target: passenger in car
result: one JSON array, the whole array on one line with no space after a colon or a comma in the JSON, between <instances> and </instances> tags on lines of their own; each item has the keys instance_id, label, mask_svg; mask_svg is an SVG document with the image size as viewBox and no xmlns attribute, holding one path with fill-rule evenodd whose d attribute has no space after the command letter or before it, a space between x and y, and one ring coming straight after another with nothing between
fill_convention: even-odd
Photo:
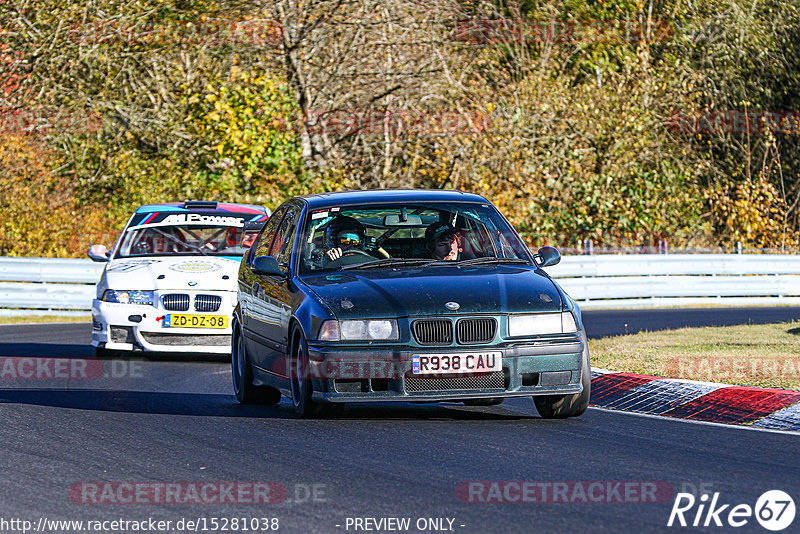
<instances>
[{"instance_id":1,"label":"passenger in car","mask_svg":"<svg viewBox=\"0 0 800 534\"><path fill-rule=\"evenodd\" d=\"M444 261L460 260L459 240L457 232L451 225L443 222L437 222L432 224L426 229L425 236L426 246L432 258Z\"/></svg>"}]
</instances>

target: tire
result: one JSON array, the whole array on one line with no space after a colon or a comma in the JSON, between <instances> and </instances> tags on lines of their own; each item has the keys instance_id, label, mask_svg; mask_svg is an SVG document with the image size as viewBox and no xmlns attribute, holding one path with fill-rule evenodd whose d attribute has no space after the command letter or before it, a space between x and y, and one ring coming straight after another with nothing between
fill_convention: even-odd
<instances>
[{"instance_id":1,"label":"tire","mask_svg":"<svg viewBox=\"0 0 800 534\"><path fill-rule=\"evenodd\" d=\"M344 403L321 403L313 400L312 395L313 391L311 379L307 377L308 357L306 339L301 329L296 325L292 332L292 340L290 366L290 384L293 405L298 416L302 418L311 418L342 415L345 407Z\"/></svg>"},{"instance_id":2,"label":"tire","mask_svg":"<svg viewBox=\"0 0 800 534\"><path fill-rule=\"evenodd\" d=\"M582 415L588 407L591 394L591 373L590 360L588 348L588 342L584 332L581 337L584 343L583 362L581 373L581 382L583 389L581 393L569 395L539 396L533 396L534 403L538 412L542 418L551 419L572 417L576 417Z\"/></svg>"},{"instance_id":3,"label":"tire","mask_svg":"<svg viewBox=\"0 0 800 534\"><path fill-rule=\"evenodd\" d=\"M503 398L488 398L486 399L468 399L463 401L464 405L469 406L474 406L478 407L483 406L492 406L499 405L503 403L505 399Z\"/></svg>"},{"instance_id":4,"label":"tire","mask_svg":"<svg viewBox=\"0 0 800 534\"><path fill-rule=\"evenodd\" d=\"M231 360L234 393L241 404L261 404L274 405L280 403L281 395L280 390L267 386L254 386L252 368L250 364L243 335L238 323L234 323L232 335Z\"/></svg>"}]
</instances>

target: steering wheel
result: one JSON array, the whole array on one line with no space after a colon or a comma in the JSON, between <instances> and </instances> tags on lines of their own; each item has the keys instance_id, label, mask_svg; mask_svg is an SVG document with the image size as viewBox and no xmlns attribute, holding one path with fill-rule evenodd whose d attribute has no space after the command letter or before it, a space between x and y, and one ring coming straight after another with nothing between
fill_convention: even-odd
<instances>
[{"instance_id":1,"label":"steering wheel","mask_svg":"<svg viewBox=\"0 0 800 534\"><path fill-rule=\"evenodd\" d=\"M370 254L360 249L351 249L343 252L342 256L327 263L326 267L333 268L338 268L345 265L354 265L364 262L358 257L362 256L366 256L371 259L375 260L376 258Z\"/></svg>"},{"instance_id":2,"label":"steering wheel","mask_svg":"<svg viewBox=\"0 0 800 534\"><path fill-rule=\"evenodd\" d=\"M368 256L372 258L373 256L370 254L362 250L358 249L351 249L344 252L343 251L342 257L348 256L349 255L358 254Z\"/></svg>"}]
</instances>

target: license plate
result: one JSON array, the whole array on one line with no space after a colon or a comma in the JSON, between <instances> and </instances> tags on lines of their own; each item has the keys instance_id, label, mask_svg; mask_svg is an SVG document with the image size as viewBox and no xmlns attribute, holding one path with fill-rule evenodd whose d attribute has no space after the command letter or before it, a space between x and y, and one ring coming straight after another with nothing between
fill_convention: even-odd
<instances>
[{"instance_id":1,"label":"license plate","mask_svg":"<svg viewBox=\"0 0 800 534\"><path fill-rule=\"evenodd\" d=\"M172 327L189 328L226 328L228 325L228 317L215 315L195 315L173 314L168 314L164 316L162 325L166 328Z\"/></svg>"},{"instance_id":2,"label":"license plate","mask_svg":"<svg viewBox=\"0 0 800 534\"><path fill-rule=\"evenodd\" d=\"M485 352L448 354L428 354L412 355L412 374L418 375L433 374L464 373L486 373L502 371L502 353L498 351Z\"/></svg>"}]
</instances>

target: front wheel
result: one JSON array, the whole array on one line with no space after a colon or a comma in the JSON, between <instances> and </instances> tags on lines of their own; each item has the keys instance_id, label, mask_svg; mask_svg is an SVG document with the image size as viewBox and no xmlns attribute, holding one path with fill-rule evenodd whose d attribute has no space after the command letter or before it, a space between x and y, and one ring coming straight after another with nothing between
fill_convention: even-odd
<instances>
[{"instance_id":1,"label":"front wheel","mask_svg":"<svg viewBox=\"0 0 800 534\"><path fill-rule=\"evenodd\" d=\"M308 372L308 356L306 339L301 329L295 325L292 335L293 343L289 369L292 399L295 411L300 417L305 418L340 415L344 412L344 403L319 403L312 398L313 389L312 382Z\"/></svg>"},{"instance_id":2,"label":"front wheel","mask_svg":"<svg viewBox=\"0 0 800 534\"><path fill-rule=\"evenodd\" d=\"M541 417L550 419L555 418L559 418L576 417L582 415L588 407L591 393L591 371L588 347L588 342L585 333L581 336L584 343L583 357L581 375L581 382L583 389L580 393L569 395L535 396L533 398L536 408Z\"/></svg>"},{"instance_id":3,"label":"front wheel","mask_svg":"<svg viewBox=\"0 0 800 534\"><path fill-rule=\"evenodd\" d=\"M234 323L232 337L232 374L234 391L238 401L243 404L264 404L271 405L278 404L281 398L281 393L277 389L267 386L253 386L253 374L246 348L245 342L238 323Z\"/></svg>"}]
</instances>

